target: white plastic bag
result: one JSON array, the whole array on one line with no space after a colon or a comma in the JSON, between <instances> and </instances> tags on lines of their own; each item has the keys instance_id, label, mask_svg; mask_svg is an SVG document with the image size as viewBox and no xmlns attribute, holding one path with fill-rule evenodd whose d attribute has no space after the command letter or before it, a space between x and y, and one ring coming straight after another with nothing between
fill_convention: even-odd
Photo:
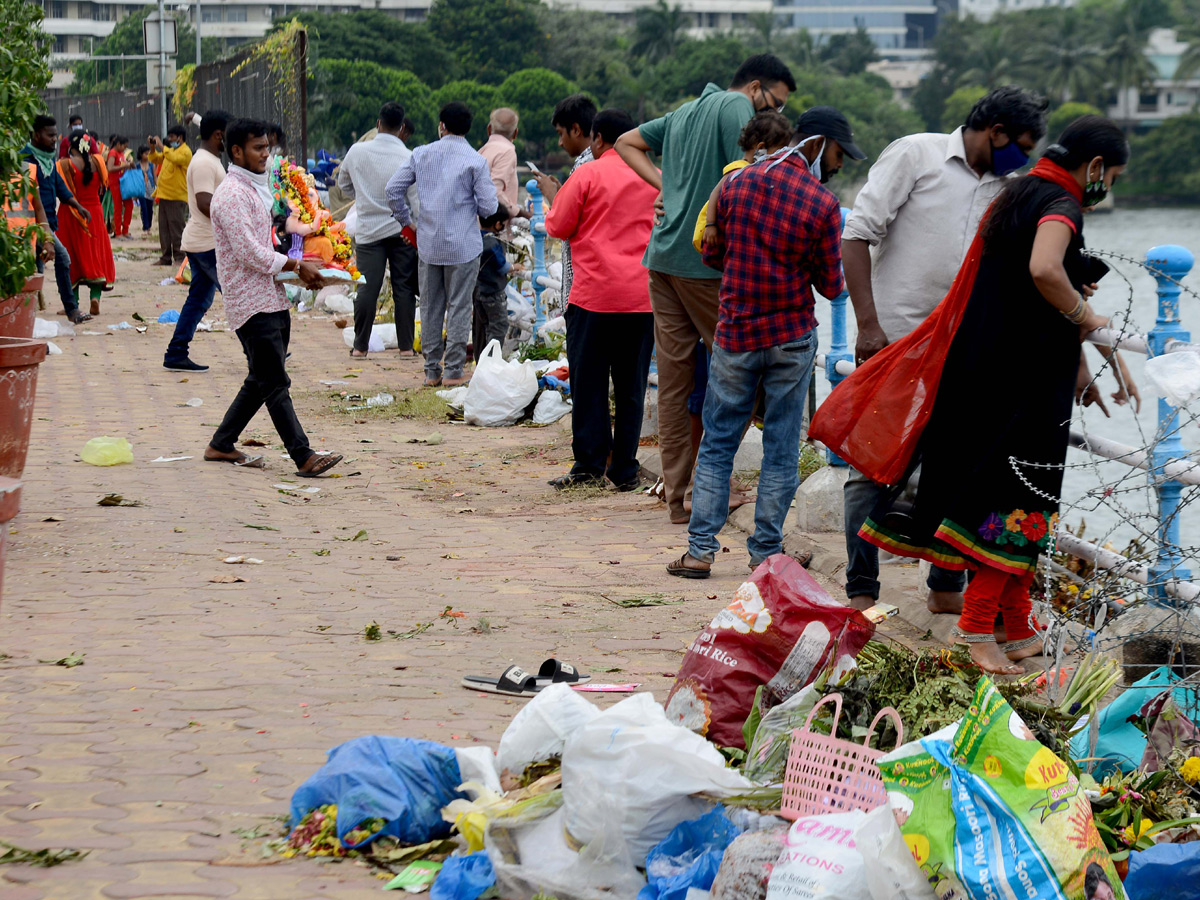
<instances>
[{"instance_id":1,"label":"white plastic bag","mask_svg":"<svg viewBox=\"0 0 1200 900\"><path fill-rule=\"evenodd\" d=\"M496 763L496 756L490 748L485 746L475 746L465 748L459 747L453 748L456 756L463 782L472 782L480 784L498 795L503 792Z\"/></svg>"},{"instance_id":2,"label":"white plastic bag","mask_svg":"<svg viewBox=\"0 0 1200 900\"><path fill-rule=\"evenodd\" d=\"M58 337L59 332L59 328L56 322L35 318L32 339L40 340Z\"/></svg>"},{"instance_id":3,"label":"white plastic bag","mask_svg":"<svg viewBox=\"0 0 1200 900\"><path fill-rule=\"evenodd\" d=\"M1200 396L1200 351L1186 350L1147 359L1144 370L1146 378L1157 395L1164 398L1173 406L1186 407Z\"/></svg>"},{"instance_id":4,"label":"white plastic bag","mask_svg":"<svg viewBox=\"0 0 1200 900\"><path fill-rule=\"evenodd\" d=\"M571 412L572 408L571 402L565 399L559 391L546 389L539 397L533 413L533 421L537 424L551 424Z\"/></svg>"},{"instance_id":5,"label":"white plastic bag","mask_svg":"<svg viewBox=\"0 0 1200 900\"><path fill-rule=\"evenodd\" d=\"M516 360L504 361L499 341L491 340L483 352L469 383L464 405L464 417L467 424L491 427L513 425L519 420L538 392L538 383L532 367Z\"/></svg>"},{"instance_id":6,"label":"white plastic bag","mask_svg":"<svg viewBox=\"0 0 1200 900\"><path fill-rule=\"evenodd\" d=\"M497 766L502 771L507 770L515 774L523 771L529 764L562 755L567 737L577 729L582 727L600 713L598 708L566 684L559 683L547 686L518 712L502 736L497 753Z\"/></svg>"},{"instance_id":7,"label":"white plastic bag","mask_svg":"<svg viewBox=\"0 0 1200 900\"><path fill-rule=\"evenodd\" d=\"M448 389L436 391L436 395L447 402L450 406L462 409L464 405L468 387L463 385Z\"/></svg>"},{"instance_id":8,"label":"white plastic bag","mask_svg":"<svg viewBox=\"0 0 1200 900\"><path fill-rule=\"evenodd\" d=\"M396 327L394 323L380 323L372 326L368 347L368 352L380 352L386 349L398 349L398 343L396 332ZM352 348L354 340L354 326L348 326L342 331L345 345Z\"/></svg>"},{"instance_id":9,"label":"white plastic bag","mask_svg":"<svg viewBox=\"0 0 1200 900\"><path fill-rule=\"evenodd\" d=\"M565 829L562 791L555 791L535 798L490 820L485 830L485 848L493 866L500 895L508 900L530 900L535 896L549 895L562 900L632 900L646 883L635 867L619 826L619 813L600 785L591 785L588 814L597 824L597 837L577 850L568 844Z\"/></svg>"},{"instance_id":10,"label":"white plastic bag","mask_svg":"<svg viewBox=\"0 0 1200 900\"><path fill-rule=\"evenodd\" d=\"M918 866L889 806L885 805L867 813L854 832L854 840L865 864L864 875L872 900L936 900L936 894L924 872Z\"/></svg>"},{"instance_id":11,"label":"white plastic bag","mask_svg":"<svg viewBox=\"0 0 1200 900\"><path fill-rule=\"evenodd\" d=\"M576 840L586 843L597 837L597 823L589 814L595 799L590 795L599 784L620 815L620 829L626 838L632 859L643 860L649 849L666 837L676 825L704 814L713 804L694 795L701 793L717 795L746 792L752 784L739 773L727 767L723 756L704 738L667 720L664 710L649 693L639 693L601 712L568 738L563 751L562 782L567 829Z\"/></svg>"},{"instance_id":12,"label":"white plastic bag","mask_svg":"<svg viewBox=\"0 0 1200 900\"><path fill-rule=\"evenodd\" d=\"M853 834L867 816L863 811L853 810L846 812L804 817L796 820L788 830L781 853L768 882L766 900L872 900L865 879L866 863L856 847Z\"/></svg>"},{"instance_id":13,"label":"white plastic bag","mask_svg":"<svg viewBox=\"0 0 1200 900\"><path fill-rule=\"evenodd\" d=\"M317 292L314 304L315 308L322 308L330 313L345 315L354 314L354 300L349 294L351 288L348 284L340 285L327 285Z\"/></svg>"}]
</instances>

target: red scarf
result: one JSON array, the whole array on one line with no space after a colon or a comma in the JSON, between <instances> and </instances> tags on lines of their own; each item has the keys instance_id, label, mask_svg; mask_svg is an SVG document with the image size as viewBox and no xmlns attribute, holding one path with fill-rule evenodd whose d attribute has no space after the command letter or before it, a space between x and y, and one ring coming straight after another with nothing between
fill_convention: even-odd
<instances>
[{"instance_id":1,"label":"red scarf","mask_svg":"<svg viewBox=\"0 0 1200 900\"><path fill-rule=\"evenodd\" d=\"M1042 157L1031 170L1029 175L1041 178L1062 187L1078 202L1082 202L1083 189L1069 172L1059 164L1046 158Z\"/></svg>"}]
</instances>

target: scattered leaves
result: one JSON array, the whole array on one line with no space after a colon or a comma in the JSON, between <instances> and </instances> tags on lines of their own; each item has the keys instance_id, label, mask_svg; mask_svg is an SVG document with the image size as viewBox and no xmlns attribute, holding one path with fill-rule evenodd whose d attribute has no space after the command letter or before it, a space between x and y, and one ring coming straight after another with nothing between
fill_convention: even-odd
<instances>
[{"instance_id":1,"label":"scattered leaves","mask_svg":"<svg viewBox=\"0 0 1200 900\"><path fill-rule=\"evenodd\" d=\"M38 662L44 664L51 664L68 668L84 665L84 655L77 651L73 651L68 656L58 659L39 659ZM0 840L0 844L4 843ZM4 861L1 857L0 861Z\"/></svg>"},{"instance_id":2,"label":"scattered leaves","mask_svg":"<svg viewBox=\"0 0 1200 900\"><path fill-rule=\"evenodd\" d=\"M133 507L140 507L144 505L140 500L129 500L125 498L120 494L114 493L109 493L100 499L96 504L103 507L114 507L118 506Z\"/></svg>"},{"instance_id":3,"label":"scattered leaves","mask_svg":"<svg viewBox=\"0 0 1200 900\"><path fill-rule=\"evenodd\" d=\"M417 623L413 629L405 632L398 632L388 631L389 635L398 640L405 640L413 638L422 634L434 626L432 621L427 623Z\"/></svg>"},{"instance_id":4,"label":"scattered leaves","mask_svg":"<svg viewBox=\"0 0 1200 900\"><path fill-rule=\"evenodd\" d=\"M640 597L617 598L601 595L605 599L617 606L627 609L653 606L676 605L685 602L683 598L668 598L661 594L653 594Z\"/></svg>"},{"instance_id":5,"label":"scattered leaves","mask_svg":"<svg viewBox=\"0 0 1200 900\"><path fill-rule=\"evenodd\" d=\"M135 311L130 315L135 321L144 322L146 321L140 314Z\"/></svg>"},{"instance_id":6,"label":"scattered leaves","mask_svg":"<svg viewBox=\"0 0 1200 900\"><path fill-rule=\"evenodd\" d=\"M364 632L365 639L369 641L378 641L382 639L382 633L379 625L374 621L365 627Z\"/></svg>"},{"instance_id":7,"label":"scattered leaves","mask_svg":"<svg viewBox=\"0 0 1200 900\"><path fill-rule=\"evenodd\" d=\"M243 523L244 527L257 530L278 532L280 529L273 526L257 524Z\"/></svg>"},{"instance_id":8,"label":"scattered leaves","mask_svg":"<svg viewBox=\"0 0 1200 900\"><path fill-rule=\"evenodd\" d=\"M0 840L0 847L8 848L0 855L0 864L24 864L47 868L82 859L88 855L90 851L71 849L54 850L49 848L38 850L31 850Z\"/></svg>"},{"instance_id":9,"label":"scattered leaves","mask_svg":"<svg viewBox=\"0 0 1200 900\"><path fill-rule=\"evenodd\" d=\"M364 529L360 529L350 540L355 542L368 540L369 536L368 531Z\"/></svg>"},{"instance_id":10,"label":"scattered leaves","mask_svg":"<svg viewBox=\"0 0 1200 900\"><path fill-rule=\"evenodd\" d=\"M327 548L321 548L313 551L314 555L319 556L329 556L331 551Z\"/></svg>"}]
</instances>

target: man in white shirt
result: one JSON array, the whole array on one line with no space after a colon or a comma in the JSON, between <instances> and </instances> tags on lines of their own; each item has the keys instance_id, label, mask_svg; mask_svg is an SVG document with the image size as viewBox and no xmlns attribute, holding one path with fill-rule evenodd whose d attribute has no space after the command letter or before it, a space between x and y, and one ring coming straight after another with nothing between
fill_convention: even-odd
<instances>
[{"instance_id":1,"label":"man in white shirt","mask_svg":"<svg viewBox=\"0 0 1200 900\"><path fill-rule=\"evenodd\" d=\"M844 227L842 251L845 279L859 327L854 356L860 364L891 342L908 335L937 307L951 286L982 217L1011 174L1025 165L1045 130L1045 99L1011 85L995 89L975 104L963 125L949 134L915 134L897 140L886 148L873 166ZM878 549L858 536L858 530L886 490L853 470L843 495L848 558L846 592L852 606L864 610L879 600ZM928 579L930 611L961 613L964 574L934 566Z\"/></svg>"},{"instance_id":2,"label":"man in white shirt","mask_svg":"<svg viewBox=\"0 0 1200 900\"><path fill-rule=\"evenodd\" d=\"M201 145L192 158L186 173L187 199L189 210L189 218L181 237L181 249L186 253L191 273L191 283L171 340L164 356L164 368L171 371L198 373L208 371L208 366L195 363L190 359L189 348L197 327L214 300L215 292L221 289L218 277L213 229L209 215L212 196L225 177L225 169L221 158L224 151L225 131L231 116L222 110L208 110L199 122Z\"/></svg>"},{"instance_id":3,"label":"man in white shirt","mask_svg":"<svg viewBox=\"0 0 1200 900\"><path fill-rule=\"evenodd\" d=\"M338 170L337 184L343 193L354 200L358 223L355 237L357 265L365 280L356 295L354 317L355 338L351 356L366 357L386 266L390 267L398 342L401 355L413 354L414 323L418 282L417 270L418 256L411 235L405 235L401 225L393 217L385 193L388 181L413 155L400 137L405 119L405 110L398 102L387 102L380 109L375 139L352 145ZM416 204L415 187L409 190L409 204Z\"/></svg>"}]
</instances>

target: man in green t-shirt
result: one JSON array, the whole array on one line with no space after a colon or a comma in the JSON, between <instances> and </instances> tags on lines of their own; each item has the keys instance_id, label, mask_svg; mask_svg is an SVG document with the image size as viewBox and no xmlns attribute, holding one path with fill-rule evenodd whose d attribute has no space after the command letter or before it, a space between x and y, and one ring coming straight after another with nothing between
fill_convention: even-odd
<instances>
[{"instance_id":1,"label":"man in green t-shirt","mask_svg":"<svg viewBox=\"0 0 1200 900\"><path fill-rule=\"evenodd\" d=\"M796 85L788 67L776 56L765 54L751 57L739 67L727 91L710 82L696 100L622 135L615 147L623 159L644 180L661 191L664 216L654 229L642 263L649 271L649 288L654 315L658 381L659 439L665 494L672 523L683 524L690 520L683 503L691 476L695 451L687 403L694 386L696 346L701 339L711 351L718 310L721 273L704 265L692 242L696 219L727 164L744 156L738 140L744 125L759 111L770 109L782 111ZM661 175L646 153L655 152L661 161Z\"/></svg>"}]
</instances>

